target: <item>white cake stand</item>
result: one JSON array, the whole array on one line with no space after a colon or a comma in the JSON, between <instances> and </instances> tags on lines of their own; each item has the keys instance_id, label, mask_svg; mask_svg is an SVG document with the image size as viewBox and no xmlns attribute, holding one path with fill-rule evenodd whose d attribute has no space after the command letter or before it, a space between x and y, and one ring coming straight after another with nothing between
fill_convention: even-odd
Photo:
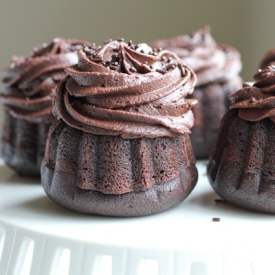
<instances>
[{"instance_id":1,"label":"white cake stand","mask_svg":"<svg viewBox=\"0 0 275 275\"><path fill-rule=\"evenodd\" d=\"M198 162L199 176L199 181L194 190L186 200L174 209L156 215L139 218L114 218L83 215L66 210L55 204L45 195L40 183L18 177L8 168L1 164L0 169L0 275L139 275L267 275L275 274L274 252L275 248L275 216L250 212L218 201L217 196L212 190L206 177L206 162Z\"/></svg>"}]
</instances>

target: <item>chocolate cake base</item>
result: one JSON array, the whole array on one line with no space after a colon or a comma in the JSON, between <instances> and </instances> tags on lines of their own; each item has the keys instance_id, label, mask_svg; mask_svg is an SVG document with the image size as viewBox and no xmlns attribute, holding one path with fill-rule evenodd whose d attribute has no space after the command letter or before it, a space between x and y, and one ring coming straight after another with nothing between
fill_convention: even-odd
<instances>
[{"instance_id":1,"label":"chocolate cake base","mask_svg":"<svg viewBox=\"0 0 275 275\"><path fill-rule=\"evenodd\" d=\"M75 187L71 174L67 173L55 172L51 169L45 166L45 162L42 162L41 170L42 178L42 185L47 195L58 204L69 209L82 213L93 214L108 216L126 217L143 216L161 212L171 208L177 205L185 199L193 189L197 180L198 175L195 165L188 167L184 170L180 171L180 178L172 180L164 184L156 185L145 191L130 192L125 194L115 195L109 194L105 194L95 191L85 190Z\"/></svg>"},{"instance_id":2,"label":"chocolate cake base","mask_svg":"<svg viewBox=\"0 0 275 275\"><path fill-rule=\"evenodd\" d=\"M198 103L193 110L195 119L195 123L190 136L192 145L196 159L208 159L212 148L218 134L218 130L220 125L220 122L225 113L228 111L230 103L228 96L231 92L235 91L241 87L242 83L239 77L237 77L229 82L223 83L213 83L201 86L195 88L194 93L189 96L191 98L197 99Z\"/></svg>"},{"instance_id":3,"label":"chocolate cake base","mask_svg":"<svg viewBox=\"0 0 275 275\"><path fill-rule=\"evenodd\" d=\"M46 194L56 202L70 209L86 213L113 216L141 216L161 212L174 206L184 200L194 187L197 181L197 170L195 165L196 161L192 149L188 133L174 138L166 137L125 139L120 136L96 135L79 130L69 126L60 120L51 127L49 132L44 159L41 168L41 178Z\"/></svg>"},{"instance_id":4,"label":"chocolate cake base","mask_svg":"<svg viewBox=\"0 0 275 275\"><path fill-rule=\"evenodd\" d=\"M207 170L208 178L213 188L219 196L226 201L250 210L271 213L275 213L275 126L273 122L267 118L257 122L250 122L239 118L237 110L231 110L223 118L218 138L211 154Z\"/></svg>"},{"instance_id":5,"label":"chocolate cake base","mask_svg":"<svg viewBox=\"0 0 275 275\"><path fill-rule=\"evenodd\" d=\"M49 123L43 124L45 123L33 123L22 119L18 119L13 117L6 112L4 121L3 126L2 137L1 156L7 165L18 173L19 175L29 177L40 177L40 172L41 162L44 156L46 140L48 132L50 125Z\"/></svg>"},{"instance_id":6,"label":"chocolate cake base","mask_svg":"<svg viewBox=\"0 0 275 275\"><path fill-rule=\"evenodd\" d=\"M33 153L32 150L27 150L27 148L25 148L20 152L16 152L15 148L10 145L11 144L3 143L2 146L2 157L5 163L19 175L25 177L40 177L40 170L41 162L43 158L43 155L34 161L33 160L33 159L28 158L29 155Z\"/></svg>"}]
</instances>

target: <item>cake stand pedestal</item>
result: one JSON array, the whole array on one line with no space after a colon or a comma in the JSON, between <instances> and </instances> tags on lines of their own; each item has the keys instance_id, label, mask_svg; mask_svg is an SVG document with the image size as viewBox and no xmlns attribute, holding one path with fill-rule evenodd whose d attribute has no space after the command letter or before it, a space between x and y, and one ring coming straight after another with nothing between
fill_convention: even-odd
<instances>
[{"instance_id":1,"label":"cake stand pedestal","mask_svg":"<svg viewBox=\"0 0 275 275\"><path fill-rule=\"evenodd\" d=\"M213 191L206 177L206 162L198 161L199 179L197 186L185 201L176 207L166 212L150 216L137 218L116 218L87 215L72 212L61 207L52 202L45 194L39 182L19 177L1 162L0 168L0 275L7 275L139 275L267 275L275 273L274 255L275 245L275 216L250 212L219 201L217 196Z\"/></svg>"}]
</instances>

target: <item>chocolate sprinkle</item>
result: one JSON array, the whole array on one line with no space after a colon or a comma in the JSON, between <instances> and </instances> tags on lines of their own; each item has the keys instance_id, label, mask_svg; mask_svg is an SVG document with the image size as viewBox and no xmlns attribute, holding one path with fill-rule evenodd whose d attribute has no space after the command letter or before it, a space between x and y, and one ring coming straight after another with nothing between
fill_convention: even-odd
<instances>
[{"instance_id":1,"label":"chocolate sprinkle","mask_svg":"<svg viewBox=\"0 0 275 275\"><path fill-rule=\"evenodd\" d=\"M120 48L112 47L113 54L111 55L109 60L103 62L103 58L97 54L102 48L102 46L97 46L93 43L92 47L86 46L82 49L87 55L87 56L92 62L99 63L105 67L110 67L108 68L112 70L119 71L123 69L121 66ZM181 76L184 77L186 73L184 66L180 63L175 63L174 57L161 56L159 62L160 60L161 65L159 68L155 68L146 61L143 64L144 68L148 66L143 73L148 72L149 67L151 71L155 71L159 73L164 74L168 71L172 69L172 70L178 67L181 73ZM143 54L154 56L158 56L158 55L162 50L162 48L153 48L147 53L141 46L141 44L134 44L130 39L127 45L130 48L139 52ZM136 73L138 69L133 66L128 69L128 72ZM112 38L104 41L105 45L109 43L113 42ZM116 41L120 42L124 42L124 38L117 37Z\"/></svg>"},{"instance_id":2,"label":"chocolate sprinkle","mask_svg":"<svg viewBox=\"0 0 275 275\"><path fill-rule=\"evenodd\" d=\"M220 220L220 218L218 217L213 217L212 220L214 222L219 222Z\"/></svg>"},{"instance_id":3,"label":"chocolate sprinkle","mask_svg":"<svg viewBox=\"0 0 275 275\"><path fill-rule=\"evenodd\" d=\"M96 63L100 63L104 60L100 57L92 57L90 60Z\"/></svg>"},{"instance_id":4,"label":"chocolate sprinkle","mask_svg":"<svg viewBox=\"0 0 275 275\"><path fill-rule=\"evenodd\" d=\"M109 66L111 70L117 70L118 67L115 65L112 64Z\"/></svg>"},{"instance_id":5,"label":"chocolate sprinkle","mask_svg":"<svg viewBox=\"0 0 275 275\"><path fill-rule=\"evenodd\" d=\"M168 64L166 68L167 70L174 69L175 69L176 65L177 64L171 63L173 64ZM172 61L170 60L168 59L168 61Z\"/></svg>"},{"instance_id":6,"label":"chocolate sprinkle","mask_svg":"<svg viewBox=\"0 0 275 275\"><path fill-rule=\"evenodd\" d=\"M220 199L215 199L215 202L218 203L224 203L224 200Z\"/></svg>"},{"instance_id":7,"label":"chocolate sprinkle","mask_svg":"<svg viewBox=\"0 0 275 275\"><path fill-rule=\"evenodd\" d=\"M186 73L184 68L182 64L178 64L178 68L179 68L181 72L181 76L184 77Z\"/></svg>"},{"instance_id":8,"label":"chocolate sprinkle","mask_svg":"<svg viewBox=\"0 0 275 275\"><path fill-rule=\"evenodd\" d=\"M164 73L168 72L162 69L158 69L160 68L156 69L156 71L162 74L166 74Z\"/></svg>"}]
</instances>

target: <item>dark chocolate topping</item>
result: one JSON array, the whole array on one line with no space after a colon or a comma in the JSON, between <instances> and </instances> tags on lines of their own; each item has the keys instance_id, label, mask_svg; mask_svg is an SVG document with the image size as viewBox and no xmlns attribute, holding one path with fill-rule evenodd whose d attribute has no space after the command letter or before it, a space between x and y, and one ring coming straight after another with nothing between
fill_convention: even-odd
<instances>
[{"instance_id":1,"label":"dark chocolate topping","mask_svg":"<svg viewBox=\"0 0 275 275\"><path fill-rule=\"evenodd\" d=\"M50 121L52 117L52 98L57 84L65 75L64 69L77 63L78 59L77 55L77 51L83 47L87 42L75 40L65 40L61 38L57 38L48 44L42 44L41 46L34 48L30 55L26 57L13 57L10 66L5 70L3 80L4 92L1 96L4 103L4 107L9 113L15 117L25 119L32 122Z\"/></svg>"},{"instance_id":2,"label":"dark chocolate topping","mask_svg":"<svg viewBox=\"0 0 275 275\"><path fill-rule=\"evenodd\" d=\"M120 135L127 138L168 136L173 137L185 133L190 133L189 129L193 126L193 114L191 110L192 106L196 104L196 100L188 100L184 98L192 92L196 81L196 77L191 69L182 63L176 55L168 51L154 50L146 44L134 45L131 41L127 44L120 39L113 41L108 41L102 46L96 46L86 47L78 52L79 58L78 64L66 69L68 77L61 82L56 94L54 114L73 127L93 134L104 135Z\"/></svg>"},{"instance_id":3,"label":"dark chocolate topping","mask_svg":"<svg viewBox=\"0 0 275 275\"><path fill-rule=\"evenodd\" d=\"M269 117L275 124L275 66L268 66L262 70L260 69L254 76L255 83L244 83L243 88L234 93L230 95L232 102L231 108L235 108L239 109L239 116L244 119L250 121L259 121L263 119Z\"/></svg>"},{"instance_id":4,"label":"dark chocolate topping","mask_svg":"<svg viewBox=\"0 0 275 275\"><path fill-rule=\"evenodd\" d=\"M262 59L259 66L260 69L264 69L266 67L271 65L275 65L275 49L270 49L270 50L266 52L266 53Z\"/></svg>"},{"instance_id":5,"label":"dark chocolate topping","mask_svg":"<svg viewBox=\"0 0 275 275\"><path fill-rule=\"evenodd\" d=\"M167 49L177 54L183 61L186 64L192 68L196 74L198 79L196 86L200 86L214 82L224 82L238 75L241 69L240 53L234 48L227 45L217 44L211 35L209 26L207 26L188 35L180 35L169 39L156 41L151 43L152 47Z\"/></svg>"}]
</instances>

